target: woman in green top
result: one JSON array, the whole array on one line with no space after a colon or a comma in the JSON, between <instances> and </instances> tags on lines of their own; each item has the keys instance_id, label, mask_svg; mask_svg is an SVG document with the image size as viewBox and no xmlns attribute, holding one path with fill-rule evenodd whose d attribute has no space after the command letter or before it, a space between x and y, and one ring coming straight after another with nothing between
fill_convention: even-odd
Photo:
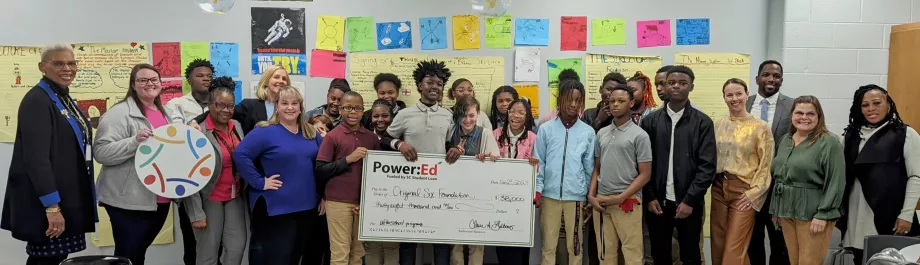
<instances>
[{"instance_id":1,"label":"woman in green top","mask_svg":"<svg viewBox=\"0 0 920 265\"><path fill-rule=\"evenodd\" d=\"M795 99L792 114L792 126L787 134L782 138L772 165L772 173L775 183L770 211L775 223L781 225L790 260L792 265L819 265L824 263L824 255L816 255L812 253L826 253L835 222L841 215L841 206L845 185L845 163L843 150L838 138L829 133L825 125L824 114L818 99L812 96L803 96Z\"/></svg>"}]
</instances>

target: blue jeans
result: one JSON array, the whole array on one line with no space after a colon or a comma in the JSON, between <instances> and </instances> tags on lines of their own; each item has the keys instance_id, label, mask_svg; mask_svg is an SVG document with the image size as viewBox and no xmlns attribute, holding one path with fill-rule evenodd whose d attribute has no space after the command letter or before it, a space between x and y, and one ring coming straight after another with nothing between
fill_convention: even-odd
<instances>
[{"instance_id":1,"label":"blue jeans","mask_svg":"<svg viewBox=\"0 0 920 265\"><path fill-rule=\"evenodd\" d=\"M400 243L400 247L399 254L400 265L416 265L416 257L417 243ZM450 265L450 254L451 250L450 245L440 244L433 244L434 252L434 265Z\"/></svg>"}]
</instances>

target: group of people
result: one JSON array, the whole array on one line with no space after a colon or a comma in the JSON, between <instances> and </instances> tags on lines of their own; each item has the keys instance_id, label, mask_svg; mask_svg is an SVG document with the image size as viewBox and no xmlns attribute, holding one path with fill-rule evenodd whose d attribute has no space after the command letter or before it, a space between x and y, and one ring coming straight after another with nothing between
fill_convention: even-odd
<instances>
[{"instance_id":1,"label":"group of people","mask_svg":"<svg viewBox=\"0 0 920 265\"><path fill-rule=\"evenodd\" d=\"M783 82L782 64L767 60L758 66L756 93L741 79L728 79L721 90L730 114L715 121L689 101L696 76L687 66L665 66L653 75L608 73L598 89L603 99L593 108L585 109L586 89L575 70L564 70L559 76L557 108L538 120L532 115L530 102L509 85L496 88L490 102L478 102L472 82L460 77L444 90L452 75L445 63L433 60L420 62L412 74L420 100L411 106L397 99L403 83L394 73L378 73L373 84L378 97L370 104L343 79L334 79L327 90L326 104L307 111L299 88L291 87L288 73L280 66L269 67L259 81L255 97L235 104L233 79L213 76L214 66L204 59L191 62L184 73L192 93L165 103L160 101L161 83L158 69L145 63L133 67L125 98L107 110L94 125L68 93L79 66L69 45L53 45L43 49L39 66L45 77L23 97L0 227L26 243L27 264L58 264L70 254L85 249L85 233L94 231L98 204L108 212L115 243L114 254L144 265L146 252L163 226L172 202L178 205L185 264L241 264L247 253L251 264L415 265L418 247L415 243L361 242L358 237L363 157L371 150L399 151L408 161L416 161L418 153L443 154L448 164L469 155L487 164L500 158L526 159L538 170L533 202L540 210L542 265L555 265L558 242L563 231L569 265L580 265L586 251L592 264L703 264L702 241L705 207L710 207L712 264L765 264L764 229L771 240L770 264L822 264L834 226L844 232L844 246L853 249L859 265L865 235L920 235L914 209L920 195L919 165L920 136L900 119L895 103L883 88L869 84L856 90L845 132L841 138L828 132L821 103L814 96L788 97L779 92ZM176 122L201 129L213 146L219 161L210 180L199 193L175 201L147 191L134 169L134 151L158 127ZM483 265L484 246L434 244L435 265ZM530 247L495 247L501 265L529 265ZM456 103L449 108L442 103L445 94ZM95 182L94 161L103 165ZM704 196L711 189L712 203L705 206ZM664 106L655 105L653 87Z\"/></svg>"}]
</instances>

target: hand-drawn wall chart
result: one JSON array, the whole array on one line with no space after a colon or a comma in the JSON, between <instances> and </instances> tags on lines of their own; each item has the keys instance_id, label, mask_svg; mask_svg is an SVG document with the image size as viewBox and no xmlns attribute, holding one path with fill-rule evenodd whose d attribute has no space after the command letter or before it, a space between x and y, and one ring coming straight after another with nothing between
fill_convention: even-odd
<instances>
[{"instance_id":1,"label":"hand-drawn wall chart","mask_svg":"<svg viewBox=\"0 0 920 265\"><path fill-rule=\"evenodd\" d=\"M377 44L378 50L397 49L412 49L412 43L411 22L407 21L402 22L389 22L377 23Z\"/></svg>"},{"instance_id":2,"label":"hand-drawn wall chart","mask_svg":"<svg viewBox=\"0 0 920 265\"><path fill-rule=\"evenodd\" d=\"M208 139L198 130L182 124L171 124L154 129L152 136L140 145L135 155L135 167L138 176L147 189L160 196L174 199L187 197L199 191L208 183L215 169L216 161L214 149Z\"/></svg>"}]
</instances>

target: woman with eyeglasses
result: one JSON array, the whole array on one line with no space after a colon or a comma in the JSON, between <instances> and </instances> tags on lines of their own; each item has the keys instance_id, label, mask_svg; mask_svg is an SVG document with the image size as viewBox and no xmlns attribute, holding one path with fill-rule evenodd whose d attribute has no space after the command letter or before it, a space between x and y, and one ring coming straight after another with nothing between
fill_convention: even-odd
<instances>
[{"instance_id":1,"label":"woman with eyeglasses","mask_svg":"<svg viewBox=\"0 0 920 265\"><path fill-rule=\"evenodd\" d=\"M248 229L246 225L247 208L245 202L239 197L241 189L239 175L233 166L232 157L244 134L238 121L232 119L235 99L233 92L235 88L233 80L228 77L219 77L211 81L210 89L209 115L201 125L201 129L212 145L220 158L211 178L201 191L183 200L195 234L197 244L196 248L198 265L218 264L219 257L223 257L223 265L238 265L242 263ZM219 255L222 246L226 251L223 255Z\"/></svg>"},{"instance_id":2,"label":"woman with eyeglasses","mask_svg":"<svg viewBox=\"0 0 920 265\"><path fill-rule=\"evenodd\" d=\"M129 258L134 265L144 265L146 250L153 242L163 225L170 209L170 199L158 196L148 190L138 177L135 168L135 153L140 144L152 136L154 129L169 124L169 112L164 108L159 96L162 90L159 72L151 64L140 64L132 67L128 92L124 99L112 107L101 117L93 149L96 161L103 166L98 178L98 199L110 217L115 245L114 255Z\"/></svg>"},{"instance_id":3,"label":"woman with eyeglasses","mask_svg":"<svg viewBox=\"0 0 920 265\"><path fill-rule=\"evenodd\" d=\"M71 84L76 77L78 64L74 57L74 52L69 44L56 44L34 52L41 52L41 61L38 66L43 75L38 84L30 89L24 84L12 88L27 91L21 102L15 122L16 133L5 196L0 227L11 232L13 238L26 242L25 251L28 256L26 264L57 264L66 259L68 255L86 249L85 233L94 231L95 212L92 152L87 152L91 148L92 134L91 122L69 94Z\"/></svg>"}]
</instances>

